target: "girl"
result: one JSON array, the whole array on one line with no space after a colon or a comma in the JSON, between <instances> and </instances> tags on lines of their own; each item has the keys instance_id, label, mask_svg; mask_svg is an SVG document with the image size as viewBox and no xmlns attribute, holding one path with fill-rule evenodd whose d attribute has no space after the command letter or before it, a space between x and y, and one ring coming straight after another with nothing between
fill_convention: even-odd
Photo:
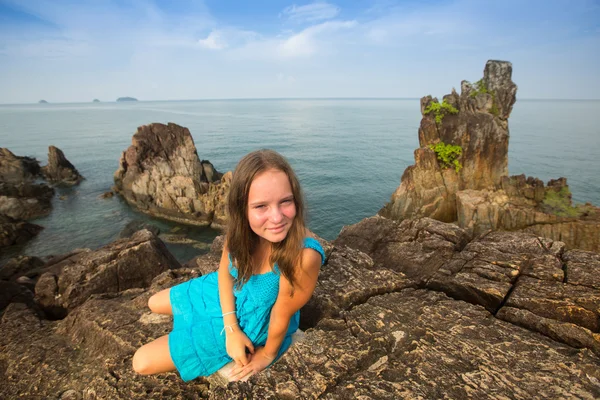
<instances>
[{"instance_id":1,"label":"girl","mask_svg":"<svg viewBox=\"0 0 600 400\"><path fill-rule=\"evenodd\" d=\"M234 172L228 197L229 220L219 270L157 293L148 300L149 307L153 312L174 315L173 332L139 348L133 358L133 368L137 373L148 374L177 370L184 381L212 374L232 360L236 363L230 374L230 380L245 379L267 367L285 352L291 343L291 335L298 329L300 309L312 296L325 255L319 243L310 237L305 225L302 193L297 177L286 160L273 150L259 150L246 155L239 163Z\"/></svg>"}]
</instances>

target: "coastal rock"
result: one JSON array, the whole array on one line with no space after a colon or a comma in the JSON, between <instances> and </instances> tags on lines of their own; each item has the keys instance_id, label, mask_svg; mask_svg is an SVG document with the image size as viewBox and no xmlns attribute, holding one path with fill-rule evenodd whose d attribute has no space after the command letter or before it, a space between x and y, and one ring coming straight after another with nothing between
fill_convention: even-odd
<instances>
[{"instance_id":1,"label":"coastal rock","mask_svg":"<svg viewBox=\"0 0 600 400\"><path fill-rule=\"evenodd\" d=\"M192 137L188 129L172 123L168 125L156 123L139 127L137 133L133 136L132 145L122 155L119 168L114 175L116 191L122 195L127 202L145 213L158 217L190 224L221 226L226 221L225 202L232 176L231 172L223 175L216 171L210 162L199 160Z\"/></svg>"},{"instance_id":2,"label":"coastal rock","mask_svg":"<svg viewBox=\"0 0 600 400\"><path fill-rule=\"evenodd\" d=\"M23 276L31 278L35 277L37 275L37 271L45 265L45 262L41 259L37 257L23 256L18 256L7 261L4 265L0 267L0 280L14 281Z\"/></svg>"},{"instance_id":3,"label":"coastal rock","mask_svg":"<svg viewBox=\"0 0 600 400\"><path fill-rule=\"evenodd\" d=\"M400 222L374 217L344 229L343 235L334 242L313 297L301 311L304 339L292 345L286 354L271 367L244 383L231 383L226 387L214 386L203 377L184 384L174 372L142 377L131 370L131 358L138 347L171 331L172 317L150 313L147 307L148 298L155 292L201 275L197 268L165 269L142 287L92 294L60 321L43 320L27 304L8 304L0 323L0 378L0 397L59 397L64 394L103 398L139 398L158 397L256 399L297 398L375 398L390 399L419 397L484 398L492 395L509 398L555 397L597 398L600 394L600 359L594 346L598 306L594 297L600 286L597 276L600 260L597 253L565 250L565 244L517 232L492 232L467 244L463 229L426 218ZM125 245L121 245L121 253L109 255L106 249L75 254L74 266L91 257L118 260L127 258ZM486 282L510 284L499 304L500 313L490 312L491 289L486 292ZM414 257L415 252L437 248L443 258L428 253L422 260L402 262L402 257ZM205 258L218 257L223 242L220 237ZM50 264L66 275L68 258ZM59 286L59 279L43 274L48 286ZM460 293L477 293L485 294L460 300ZM128 261L148 259L148 253L137 254ZM435 268L428 266L445 257L445 264ZM459 274L478 276L479 282L463 278ZM442 276L447 280L435 287L431 284ZM115 248L125 242L121 240L106 247ZM153 236L143 230L135 235ZM385 243L385 235L390 235L390 244ZM462 285L470 290L453 290ZM422 274L415 268L421 262ZM149 252L163 254L159 248Z\"/></svg>"},{"instance_id":4,"label":"coastal rock","mask_svg":"<svg viewBox=\"0 0 600 400\"><path fill-rule=\"evenodd\" d=\"M49 182L67 185L75 185L84 179L77 170L66 158L61 150L54 146L49 146L48 159L48 164L40 169L42 173Z\"/></svg>"},{"instance_id":5,"label":"coastal rock","mask_svg":"<svg viewBox=\"0 0 600 400\"><path fill-rule=\"evenodd\" d=\"M501 183L501 177L508 175L508 118L516 98L516 86L511 80L512 66L509 62L489 60L485 66L483 79L475 86L463 80L460 97L453 89L451 94L444 96L444 103L456 110L455 114L442 107L440 111L429 110L439 101L428 96L421 99L421 112L423 116L419 130L419 149L415 150L415 165L407 168L401 179L401 184L393 195L390 202L380 211L381 215L395 219L411 218L424 216L447 222L456 221L456 206L455 195L458 190L494 188ZM436 154L430 147L438 143L461 146L463 155L458 159L463 168L445 168L441 166Z\"/></svg>"},{"instance_id":6,"label":"coastal rock","mask_svg":"<svg viewBox=\"0 0 600 400\"><path fill-rule=\"evenodd\" d=\"M43 227L20 220L17 220L2 214L0 214L0 247L5 247L17 244L23 244L37 235L43 228Z\"/></svg>"},{"instance_id":7,"label":"coastal rock","mask_svg":"<svg viewBox=\"0 0 600 400\"><path fill-rule=\"evenodd\" d=\"M475 237L489 230L500 230L521 231L564 242L568 247L591 251L600 251L600 208L589 205L573 207L569 190L565 178L549 182L547 187L538 179L522 176L503 177L501 188L497 190L464 190L456 193L457 214L457 223Z\"/></svg>"},{"instance_id":8,"label":"coastal rock","mask_svg":"<svg viewBox=\"0 0 600 400\"><path fill-rule=\"evenodd\" d=\"M147 230L137 231L130 239L121 239L95 251L78 253L57 263L49 265L38 280L35 289L36 299L43 308L57 318L63 317L71 310L80 305L93 294L117 292L132 288L148 286L154 277L168 269L181 267L180 265L157 237Z\"/></svg>"},{"instance_id":9,"label":"coastal rock","mask_svg":"<svg viewBox=\"0 0 600 400\"><path fill-rule=\"evenodd\" d=\"M40 167L39 163L35 158L29 157L24 157L16 156L6 148L0 148L0 182L9 183L16 183L16 184L35 179L40 173Z\"/></svg>"},{"instance_id":10,"label":"coastal rock","mask_svg":"<svg viewBox=\"0 0 600 400\"><path fill-rule=\"evenodd\" d=\"M49 214L52 208L51 201L55 193L54 189L45 184L35 184L27 182L16 184L0 182L0 213L15 219L21 219L26 220L42 216Z\"/></svg>"},{"instance_id":11,"label":"coastal rock","mask_svg":"<svg viewBox=\"0 0 600 400\"><path fill-rule=\"evenodd\" d=\"M121 231L118 238L124 238L129 237L138 231L143 229L147 230L151 232L157 236L160 234L160 229L154 225L145 222L140 220L133 220L128 223Z\"/></svg>"}]
</instances>

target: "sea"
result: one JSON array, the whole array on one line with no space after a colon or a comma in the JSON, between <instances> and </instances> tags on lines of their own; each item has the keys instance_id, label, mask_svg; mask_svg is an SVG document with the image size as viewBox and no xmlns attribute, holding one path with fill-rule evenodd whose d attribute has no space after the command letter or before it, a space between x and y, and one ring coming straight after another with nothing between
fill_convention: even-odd
<instances>
[{"instance_id":1,"label":"sea","mask_svg":"<svg viewBox=\"0 0 600 400\"><path fill-rule=\"evenodd\" d=\"M69 188L57 187L51 214L31 221L45 228L38 236L24 245L0 250L0 264L17 255L44 256L63 254L78 248L95 249L114 241L127 223L135 219L157 225L162 233L186 239L187 243L166 243L169 249L181 263L208 251L208 246L220 232L210 228L189 226L152 218L133 209L118 197L103 199L99 196L110 190L121 153L127 149L138 126L155 122L172 122L190 128L200 159L208 160L221 172L233 170L239 159L250 151L269 147L283 154L293 166L302 184L308 208L308 226L314 233L328 240L335 239L344 225L354 224L379 212L399 185L402 172L414 162L413 152L418 146L418 127L421 119L419 99L279 99L257 100L232 100L110 102L70 104L0 105L0 145L20 156L33 156L46 165L49 145L58 146L86 179L80 185ZM566 176L575 203L589 202L600 206L600 125L596 117L600 114L600 100L517 100L509 121L509 173L538 177L543 181Z\"/></svg>"}]
</instances>

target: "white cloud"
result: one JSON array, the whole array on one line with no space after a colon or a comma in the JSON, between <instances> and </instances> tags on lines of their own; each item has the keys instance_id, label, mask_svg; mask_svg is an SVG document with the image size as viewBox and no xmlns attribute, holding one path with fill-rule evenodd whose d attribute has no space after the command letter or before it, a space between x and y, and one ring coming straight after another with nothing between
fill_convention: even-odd
<instances>
[{"instance_id":1,"label":"white cloud","mask_svg":"<svg viewBox=\"0 0 600 400\"><path fill-rule=\"evenodd\" d=\"M219 50L227 47L227 44L219 32L220 31L213 30L206 39L199 39L198 44L202 47L213 50Z\"/></svg>"},{"instance_id":2,"label":"white cloud","mask_svg":"<svg viewBox=\"0 0 600 400\"><path fill-rule=\"evenodd\" d=\"M279 45L279 50L282 56L289 57L298 57L309 56L315 53L320 43L329 39L322 37L326 34L333 34L338 31L355 27L356 25L356 21L328 21L305 29L299 33L293 35Z\"/></svg>"},{"instance_id":3,"label":"white cloud","mask_svg":"<svg viewBox=\"0 0 600 400\"><path fill-rule=\"evenodd\" d=\"M323 2L314 3L302 6L293 5L285 8L281 14L283 16L294 22L315 22L334 18L339 14L340 8L331 4Z\"/></svg>"}]
</instances>

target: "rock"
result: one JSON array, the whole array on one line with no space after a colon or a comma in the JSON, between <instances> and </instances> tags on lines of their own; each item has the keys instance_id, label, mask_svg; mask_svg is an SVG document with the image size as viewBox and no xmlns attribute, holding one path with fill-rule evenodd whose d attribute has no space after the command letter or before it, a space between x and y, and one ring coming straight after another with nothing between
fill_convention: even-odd
<instances>
[{"instance_id":1,"label":"rock","mask_svg":"<svg viewBox=\"0 0 600 400\"><path fill-rule=\"evenodd\" d=\"M0 280L9 280L13 281L23 276L27 276L28 278L37 277L39 270L46 264L43 260L37 257L23 256L18 256L11 259L4 264L0 269Z\"/></svg>"},{"instance_id":2,"label":"rock","mask_svg":"<svg viewBox=\"0 0 600 400\"><path fill-rule=\"evenodd\" d=\"M424 282L432 276L440 266L466 245L468 241L467 233L454 225L439 222L430 218L407 220L400 222L377 216L365 219L357 224L344 227L335 241L334 246L344 245L357 249L371 256L375 265L385 267L404 274L419 284Z\"/></svg>"},{"instance_id":3,"label":"rock","mask_svg":"<svg viewBox=\"0 0 600 400\"><path fill-rule=\"evenodd\" d=\"M419 217L428 217L447 222L456 220L455 194L458 190L471 189L477 190L496 187L508 172L508 118L516 98L516 86L511 80L512 66L509 62L489 60L486 64L480 90L463 80L460 97L454 90L450 95L444 96L444 101L459 110L456 115L446 114L438 124L434 111L426 113L427 107L439 101L428 96L421 99L421 111L423 116L419 130L419 149L415 150L415 165L408 167L402 176L400 186L392 196L390 202L380 211L381 215L395 219L401 219ZM459 160L463 167L458 172L453 168L442 168L435 153L429 146L439 142L460 146L463 153Z\"/></svg>"},{"instance_id":4,"label":"rock","mask_svg":"<svg viewBox=\"0 0 600 400\"><path fill-rule=\"evenodd\" d=\"M155 123L139 127L137 133L133 136L132 145L122 155L119 168L115 174L115 190L130 204L145 213L158 217L194 225L207 225L220 226L225 223L225 202L232 176L230 172L221 176L208 161L200 161L192 137L188 129L172 123L168 125Z\"/></svg>"},{"instance_id":5,"label":"rock","mask_svg":"<svg viewBox=\"0 0 600 400\"><path fill-rule=\"evenodd\" d=\"M23 303L28 305L33 308L35 307L34 302L34 297L32 292L24 286L13 281L0 280L0 312L2 312L9 304L14 303Z\"/></svg>"},{"instance_id":6,"label":"rock","mask_svg":"<svg viewBox=\"0 0 600 400\"><path fill-rule=\"evenodd\" d=\"M160 229L154 225L145 222L140 220L133 220L128 223L121 231L118 238L124 238L129 237L138 231L143 229L147 230L151 232L157 236L160 234Z\"/></svg>"},{"instance_id":7,"label":"rock","mask_svg":"<svg viewBox=\"0 0 600 400\"><path fill-rule=\"evenodd\" d=\"M123 102L138 101L136 98L130 97L120 97L115 101L119 102Z\"/></svg>"},{"instance_id":8,"label":"rock","mask_svg":"<svg viewBox=\"0 0 600 400\"><path fill-rule=\"evenodd\" d=\"M499 398L545 398L568 397L594 398L600 395L598 357L585 350L577 351L566 346L494 318L484 308L451 299L442 294L423 290L406 289L399 292L376 296L344 313L341 319L324 319L313 329L307 330L305 340L292 346L282 358L265 372L252 377L246 384L231 384L225 389L211 387L211 398L258 398L265 399L288 398L321 398L326 399L365 398L391 399L406 398L486 398L492 395Z\"/></svg>"},{"instance_id":9,"label":"rock","mask_svg":"<svg viewBox=\"0 0 600 400\"><path fill-rule=\"evenodd\" d=\"M40 168L39 163L35 158L29 157L20 157L15 155L6 148L0 148L0 182L9 183L14 183L16 184L35 179L40 173Z\"/></svg>"},{"instance_id":10,"label":"rock","mask_svg":"<svg viewBox=\"0 0 600 400\"><path fill-rule=\"evenodd\" d=\"M35 184L28 182L16 184L6 183L0 183L0 213L15 219L23 219L25 220L35 218L49 214L52 208L51 201L54 195L54 189L45 184Z\"/></svg>"},{"instance_id":11,"label":"rock","mask_svg":"<svg viewBox=\"0 0 600 400\"><path fill-rule=\"evenodd\" d=\"M48 181L59 184L70 185L75 185L80 183L80 181L84 179L77 170L66 158L61 150L54 146L49 146L48 159L48 165L41 168L42 173Z\"/></svg>"},{"instance_id":12,"label":"rock","mask_svg":"<svg viewBox=\"0 0 600 400\"><path fill-rule=\"evenodd\" d=\"M113 197L114 195L114 193L112 191L108 191L99 196L102 199L108 199Z\"/></svg>"},{"instance_id":13,"label":"rock","mask_svg":"<svg viewBox=\"0 0 600 400\"><path fill-rule=\"evenodd\" d=\"M40 99L38 103L41 104L48 104L48 102L47 101L42 99L41 101Z\"/></svg>"},{"instance_id":14,"label":"rock","mask_svg":"<svg viewBox=\"0 0 600 400\"><path fill-rule=\"evenodd\" d=\"M101 101L98 99L93 99L93 103L97 103Z\"/></svg>"},{"instance_id":15,"label":"rock","mask_svg":"<svg viewBox=\"0 0 600 400\"><path fill-rule=\"evenodd\" d=\"M82 252L47 267L37 282L35 290L36 299L45 310L59 318L82 303L93 294L117 292L132 288L148 286L154 277L168 269L181 267L180 265L157 237L147 230L143 230L135 233L131 238L118 240L104 247L92 252Z\"/></svg>"},{"instance_id":16,"label":"rock","mask_svg":"<svg viewBox=\"0 0 600 400\"><path fill-rule=\"evenodd\" d=\"M20 220L17 220L2 214L0 214L0 247L5 247L17 244L23 244L37 235L43 228L43 227Z\"/></svg>"}]
</instances>

